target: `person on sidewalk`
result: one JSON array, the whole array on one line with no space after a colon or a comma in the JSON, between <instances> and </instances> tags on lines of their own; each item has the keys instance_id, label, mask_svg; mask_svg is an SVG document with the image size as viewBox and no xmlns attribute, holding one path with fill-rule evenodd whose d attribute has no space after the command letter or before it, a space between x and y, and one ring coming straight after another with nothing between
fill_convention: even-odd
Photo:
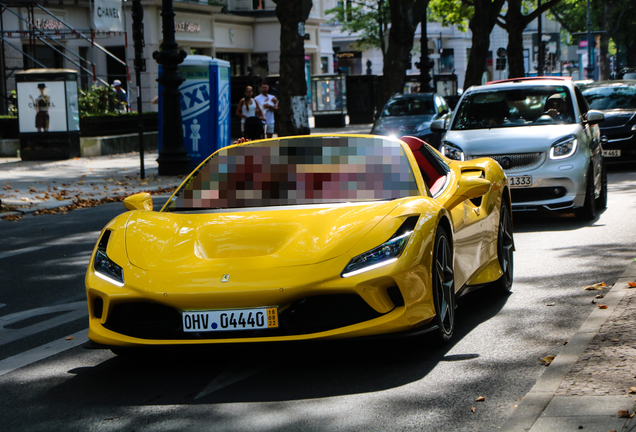
<instances>
[{"instance_id":1,"label":"person on sidewalk","mask_svg":"<svg viewBox=\"0 0 636 432\"><path fill-rule=\"evenodd\" d=\"M265 121L265 118L262 111L259 106L258 102L253 98L253 89L250 85L245 88L245 97L241 99L239 103L235 114L241 117L241 131L243 136L245 136L245 121L250 117L257 117Z\"/></svg>"},{"instance_id":2,"label":"person on sidewalk","mask_svg":"<svg viewBox=\"0 0 636 432\"><path fill-rule=\"evenodd\" d=\"M115 110L120 111L127 111L128 103L128 96L125 90L121 86L121 80L113 80L112 86L116 93L116 98L118 102L115 105Z\"/></svg>"},{"instance_id":3,"label":"person on sidewalk","mask_svg":"<svg viewBox=\"0 0 636 432\"><path fill-rule=\"evenodd\" d=\"M264 112L266 121L266 127L265 131L267 138L272 138L274 131L275 121L274 114L278 109L278 101L276 97L272 95L268 94L269 88L268 83L263 83L261 86L261 93L254 98L259 104L262 108Z\"/></svg>"}]
</instances>

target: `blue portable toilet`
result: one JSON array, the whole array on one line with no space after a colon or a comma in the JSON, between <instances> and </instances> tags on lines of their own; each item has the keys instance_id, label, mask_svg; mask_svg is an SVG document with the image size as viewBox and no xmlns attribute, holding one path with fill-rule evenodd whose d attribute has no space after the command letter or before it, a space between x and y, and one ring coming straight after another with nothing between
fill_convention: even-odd
<instances>
[{"instance_id":1,"label":"blue portable toilet","mask_svg":"<svg viewBox=\"0 0 636 432\"><path fill-rule=\"evenodd\" d=\"M182 119L182 129L184 144L193 167L197 166L211 154L220 148L230 144L230 62L200 55L188 55L179 67L179 72L185 80L179 87L181 95L180 99ZM159 134L158 141L159 151L162 147L162 134L163 88L159 85ZM159 72L161 74L161 65Z\"/></svg>"}]
</instances>

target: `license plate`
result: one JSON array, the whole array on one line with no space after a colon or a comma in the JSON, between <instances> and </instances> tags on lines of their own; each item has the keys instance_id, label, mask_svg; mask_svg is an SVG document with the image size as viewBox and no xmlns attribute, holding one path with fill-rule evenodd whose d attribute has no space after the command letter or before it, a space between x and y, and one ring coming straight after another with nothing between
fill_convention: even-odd
<instances>
[{"instance_id":1,"label":"license plate","mask_svg":"<svg viewBox=\"0 0 636 432\"><path fill-rule=\"evenodd\" d=\"M508 176L508 183L510 187L527 187L532 185L532 177L530 176Z\"/></svg>"},{"instance_id":2,"label":"license plate","mask_svg":"<svg viewBox=\"0 0 636 432\"><path fill-rule=\"evenodd\" d=\"M200 332L223 331L246 330L276 328L278 327L277 308L255 308L253 309L219 310L207 311L184 311L182 315L183 332Z\"/></svg>"},{"instance_id":3,"label":"license plate","mask_svg":"<svg viewBox=\"0 0 636 432\"><path fill-rule=\"evenodd\" d=\"M617 149L613 150L603 150L603 156L606 157L620 157L621 155L621 151L620 149Z\"/></svg>"}]
</instances>

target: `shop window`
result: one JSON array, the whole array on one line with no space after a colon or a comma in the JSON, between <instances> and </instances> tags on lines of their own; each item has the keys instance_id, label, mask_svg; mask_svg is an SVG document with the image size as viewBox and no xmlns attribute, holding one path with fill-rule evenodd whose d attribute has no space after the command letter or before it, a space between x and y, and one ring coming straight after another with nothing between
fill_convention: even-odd
<instances>
[{"instance_id":1,"label":"shop window","mask_svg":"<svg viewBox=\"0 0 636 432\"><path fill-rule=\"evenodd\" d=\"M45 45L36 45L33 47L29 45L23 45L22 51L39 62L40 64L35 62L26 56L23 56L24 66L25 69L37 68L41 68L41 64L47 68L64 68L64 58L60 53ZM64 52L64 47L57 47L57 51Z\"/></svg>"},{"instance_id":2,"label":"shop window","mask_svg":"<svg viewBox=\"0 0 636 432\"><path fill-rule=\"evenodd\" d=\"M329 57L325 56L322 56L321 59L321 63L320 67L322 69L320 70L322 74L327 74L329 71L328 65L329 63Z\"/></svg>"},{"instance_id":3,"label":"shop window","mask_svg":"<svg viewBox=\"0 0 636 432\"><path fill-rule=\"evenodd\" d=\"M444 74L448 74L452 73L455 69L454 62L454 49L443 48L440 53L439 65L440 73Z\"/></svg>"},{"instance_id":4,"label":"shop window","mask_svg":"<svg viewBox=\"0 0 636 432\"><path fill-rule=\"evenodd\" d=\"M245 65L244 54L230 53L217 53L217 58L230 62L230 70L231 76L239 76L244 75Z\"/></svg>"}]
</instances>

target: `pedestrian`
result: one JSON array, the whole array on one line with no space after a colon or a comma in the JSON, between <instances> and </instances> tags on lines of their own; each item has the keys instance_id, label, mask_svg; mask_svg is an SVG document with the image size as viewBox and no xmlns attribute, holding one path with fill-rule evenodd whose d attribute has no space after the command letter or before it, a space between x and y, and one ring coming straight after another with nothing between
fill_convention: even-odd
<instances>
[{"instance_id":1,"label":"pedestrian","mask_svg":"<svg viewBox=\"0 0 636 432\"><path fill-rule=\"evenodd\" d=\"M275 121L274 114L278 109L278 101L276 97L272 95L268 94L269 88L268 83L263 83L261 86L261 93L255 97L256 102L257 101L264 112L266 121L266 128L265 130L267 138L272 138L274 131Z\"/></svg>"},{"instance_id":2,"label":"pedestrian","mask_svg":"<svg viewBox=\"0 0 636 432\"><path fill-rule=\"evenodd\" d=\"M113 80L112 86L116 93L116 97L117 101L114 108L118 111L127 111L128 103L128 96L125 90L121 86L121 80Z\"/></svg>"},{"instance_id":3,"label":"pedestrian","mask_svg":"<svg viewBox=\"0 0 636 432\"><path fill-rule=\"evenodd\" d=\"M265 118L260 108L258 103L253 97L253 89L250 85L245 88L245 97L241 99L239 103L235 114L241 117L241 131L243 136L245 136L245 122L247 118L252 117L257 117L265 121Z\"/></svg>"}]
</instances>

